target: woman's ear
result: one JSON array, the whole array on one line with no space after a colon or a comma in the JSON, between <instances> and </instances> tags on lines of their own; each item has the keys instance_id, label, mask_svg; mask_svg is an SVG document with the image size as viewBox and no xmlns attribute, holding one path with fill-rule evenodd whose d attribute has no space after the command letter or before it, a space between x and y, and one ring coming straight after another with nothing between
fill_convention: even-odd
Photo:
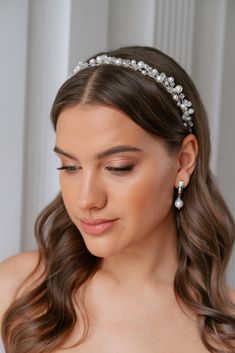
<instances>
[{"instance_id":1,"label":"woman's ear","mask_svg":"<svg viewBox=\"0 0 235 353\"><path fill-rule=\"evenodd\" d=\"M175 186L177 189L180 181L181 179L184 183L185 187L187 186L190 180L191 174L193 173L196 163L198 152L198 142L196 136L192 134L188 134L184 139L180 150L177 155L178 163L178 170L176 175Z\"/></svg>"}]
</instances>

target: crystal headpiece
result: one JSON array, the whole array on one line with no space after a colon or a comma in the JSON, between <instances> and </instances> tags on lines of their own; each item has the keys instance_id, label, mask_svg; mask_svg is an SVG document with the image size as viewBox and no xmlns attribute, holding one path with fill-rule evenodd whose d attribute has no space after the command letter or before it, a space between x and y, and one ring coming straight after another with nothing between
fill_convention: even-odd
<instances>
[{"instance_id":1,"label":"crystal headpiece","mask_svg":"<svg viewBox=\"0 0 235 353\"><path fill-rule=\"evenodd\" d=\"M191 115L194 113L191 102L185 98L185 94L183 93L183 89L181 85L176 85L173 77L169 77L163 72L160 73L157 69L150 66L142 61L131 60L113 57L103 54L89 60L89 62L79 62L73 72L73 75L85 68L90 67L98 66L104 64L108 64L125 67L139 71L144 75L149 77L164 86L167 91L171 94L173 98L177 103L182 112L182 119L184 126L188 128L191 133L192 131L193 123Z\"/></svg>"}]
</instances>

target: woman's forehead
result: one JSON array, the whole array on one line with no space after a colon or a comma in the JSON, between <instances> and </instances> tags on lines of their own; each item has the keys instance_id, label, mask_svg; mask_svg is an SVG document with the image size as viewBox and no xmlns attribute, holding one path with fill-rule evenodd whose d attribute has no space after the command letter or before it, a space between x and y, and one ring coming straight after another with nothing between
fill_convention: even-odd
<instances>
[{"instance_id":1,"label":"woman's forehead","mask_svg":"<svg viewBox=\"0 0 235 353\"><path fill-rule=\"evenodd\" d=\"M163 146L161 139L150 134L128 117L122 112L114 108L103 106L80 106L78 105L64 110L59 117L56 130L56 144L60 149L85 152L88 154L98 155L99 151L100 152L121 146L128 146L134 149L138 149L144 152L151 151Z\"/></svg>"},{"instance_id":2,"label":"woman's forehead","mask_svg":"<svg viewBox=\"0 0 235 353\"><path fill-rule=\"evenodd\" d=\"M57 138L60 139L68 138L77 140L78 139L86 143L87 139L93 141L112 141L116 143L127 144L132 142L142 144L156 139L150 134L137 124L121 111L111 107L94 105L84 106L77 105L66 109L60 114L57 124L56 130Z\"/></svg>"}]
</instances>

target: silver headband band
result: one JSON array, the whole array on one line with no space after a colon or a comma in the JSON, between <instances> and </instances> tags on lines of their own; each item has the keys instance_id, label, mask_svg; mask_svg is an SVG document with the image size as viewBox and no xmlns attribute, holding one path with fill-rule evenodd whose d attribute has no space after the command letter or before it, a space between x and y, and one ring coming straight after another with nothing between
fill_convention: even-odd
<instances>
[{"instance_id":1,"label":"silver headband band","mask_svg":"<svg viewBox=\"0 0 235 353\"><path fill-rule=\"evenodd\" d=\"M133 69L136 71L140 71L143 75L147 76L153 79L158 83L165 87L166 90L171 94L177 105L181 109L182 113L182 117L183 125L188 128L189 132L192 132L193 123L191 115L194 113L191 102L185 98L185 94L183 93L183 89L181 85L176 85L173 77L167 77L165 73L161 73L155 68L150 67L150 66L142 61L130 60L113 57L108 56L107 54L103 54L89 60L89 62L79 62L73 72L73 75L85 68L90 67L98 66L104 64L109 64L117 66L125 67Z\"/></svg>"}]
</instances>

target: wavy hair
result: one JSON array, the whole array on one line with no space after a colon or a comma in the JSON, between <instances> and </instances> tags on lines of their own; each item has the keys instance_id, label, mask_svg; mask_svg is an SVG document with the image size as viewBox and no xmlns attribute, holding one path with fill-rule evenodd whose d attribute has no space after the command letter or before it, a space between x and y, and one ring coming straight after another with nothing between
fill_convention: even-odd
<instances>
[{"instance_id":1,"label":"wavy hair","mask_svg":"<svg viewBox=\"0 0 235 353\"><path fill-rule=\"evenodd\" d=\"M228 293L225 282L226 269L231 253L235 235L235 224L233 218L216 185L209 167L210 157L210 140L207 117L205 110L195 86L187 74L173 59L152 47L136 47L119 48L107 55L130 59L141 60L169 76L173 76L176 82L184 87L184 92L193 105L195 111L193 132L199 142L199 149L196 166L188 186L184 192L184 208L179 212L175 212L178 232L178 266L174 281L174 289L177 300L182 302L195 311L198 319L198 327L202 341L208 350L213 353L234 353L235 327L235 307ZM85 339L89 328L89 322L82 302L78 304L80 316L75 311L75 295L80 287L99 270L102 259L88 252L80 232L71 221L65 207L60 193L53 202L43 210L36 221L35 230L40 256L39 263L43 263L44 273L39 282L30 291L26 291L11 305L4 317L2 334L7 353L37 353L50 352L60 346L71 333L76 323L84 327L80 343ZM78 104L102 105L114 107L125 113L137 124L148 132L161 137L171 152L179 149L188 131L181 119L182 113L169 93L159 84L152 79L130 69L112 65L101 65L86 68L69 78L59 89L51 110L51 118L55 131L59 114L68 107Z\"/></svg>"}]
</instances>

